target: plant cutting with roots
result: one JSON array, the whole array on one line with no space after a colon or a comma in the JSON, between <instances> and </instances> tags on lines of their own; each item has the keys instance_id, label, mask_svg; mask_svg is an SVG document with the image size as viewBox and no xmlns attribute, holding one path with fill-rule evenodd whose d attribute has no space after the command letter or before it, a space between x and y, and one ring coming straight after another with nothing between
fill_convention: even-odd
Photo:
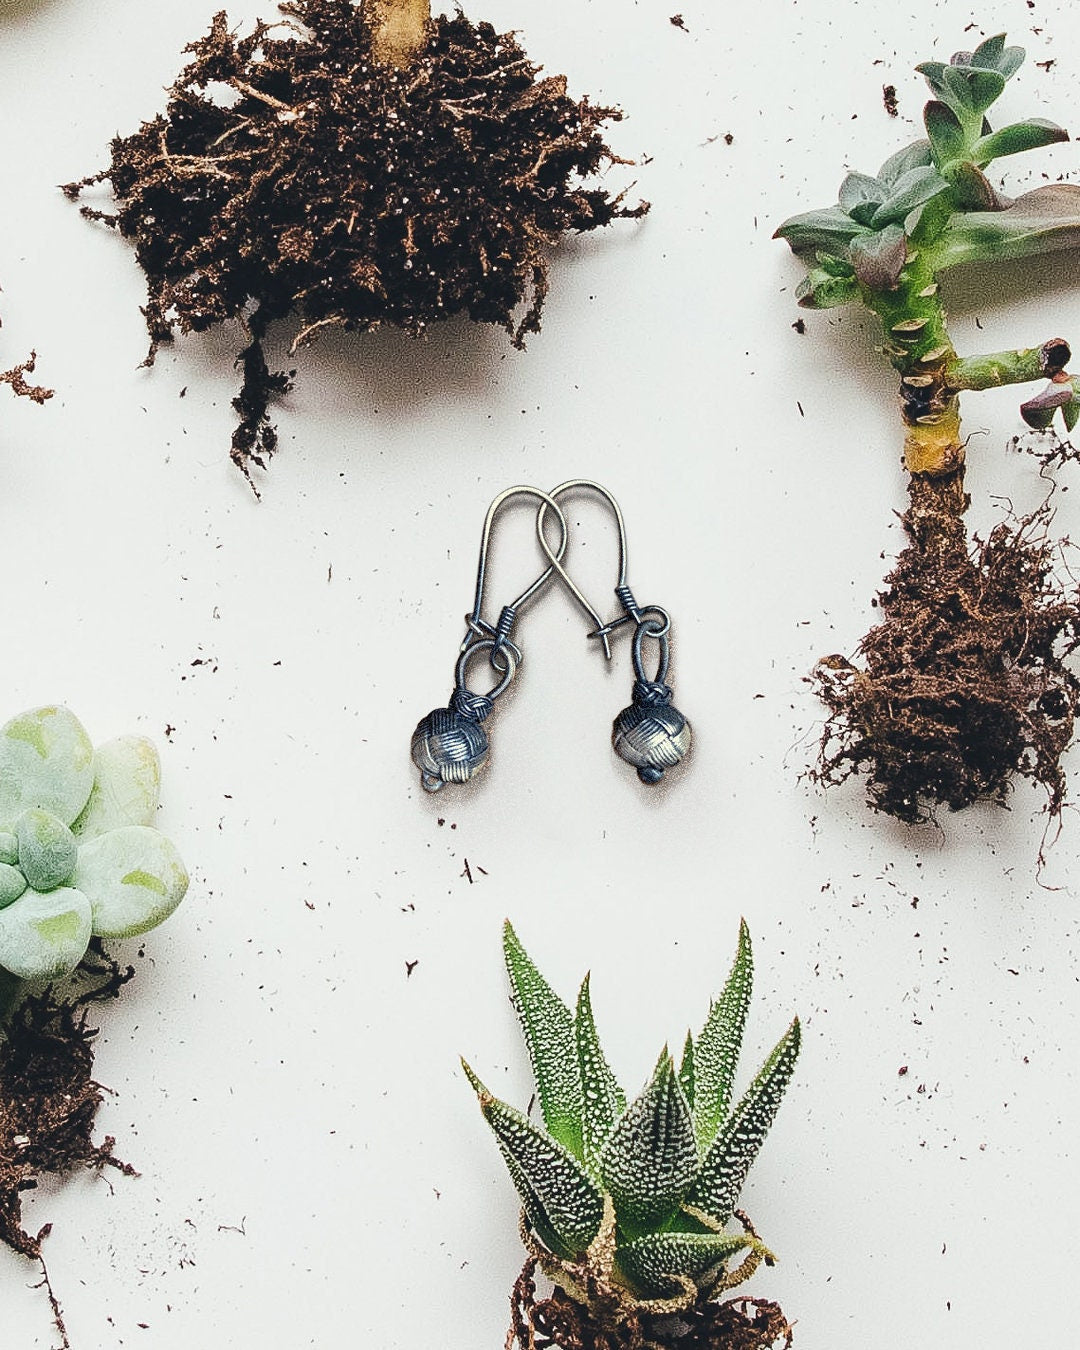
<instances>
[{"instance_id":1,"label":"plant cutting with roots","mask_svg":"<svg viewBox=\"0 0 1080 1350\"><path fill-rule=\"evenodd\" d=\"M132 1169L114 1157L112 1137L95 1144L92 1131L103 1090L92 1078L94 1032L86 1024L87 1003L116 994L135 971L122 968L103 951L102 940L139 936L168 918L186 893L189 877L173 844L151 824L158 806L160 770L156 749L142 736L122 736L94 748L82 724L64 707L48 706L25 712L0 727L0 1242L43 1264L42 1246L49 1224L34 1235L23 1227L21 1198L45 1174L63 1175L79 1167ZM57 1325L67 1345L62 1316L45 1277Z\"/></svg>"},{"instance_id":2,"label":"plant cutting with roots","mask_svg":"<svg viewBox=\"0 0 1080 1350\"><path fill-rule=\"evenodd\" d=\"M464 1064L522 1201L521 1235L529 1256L513 1291L507 1350L637 1350L676 1346L684 1350L760 1350L791 1342L791 1329L776 1303L747 1297L724 1300L720 1297L775 1260L737 1204L740 1191L792 1075L800 1044L800 1025L796 1018L735 1106L732 1090L751 992L752 954L749 932L742 923L734 966L698 1037L687 1036L678 1066L665 1046L649 1082L629 1104L606 1059L594 1023L587 975L572 1013L537 970L508 923L503 933L506 964L537 1086L542 1126L492 1095ZM547 1297L537 1295L537 1270L555 1286Z\"/></svg>"},{"instance_id":3,"label":"plant cutting with roots","mask_svg":"<svg viewBox=\"0 0 1080 1350\"><path fill-rule=\"evenodd\" d=\"M151 340L147 364L172 336L238 319L247 335L237 359L244 372L231 454L248 478L277 447L268 405L291 387L291 372L269 370L263 342L273 321L291 320L294 351L329 327L366 332L388 324L418 336L434 321L458 315L504 327L517 347L540 326L550 251L568 231L588 231L647 211L589 181L616 159L600 129L621 113L568 95L565 76L542 77L514 36L457 15L432 18L427 0L288 0L277 23L260 22L244 37L230 30L225 12L217 13L208 35L190 44L191 60L170 90L168 108L131 135L113 140L109 168L64 189L73 199L107 179L117 203L112 213L84 205L83 214L113 226L134 245L149 286L145 314Z\"/></svg>"},{"instance_id":4,"label":"plant cutting with roots","mask_svg":"<svg viewBox=\"0 0 1080 1350\"><path fill-rule=\"evenodd\" d=\"M967 392L1045 379L1046 387L1020 408L1029 425L1046 430L1057 412L1070 431L1080 415L1077 385L1065 370L1071 354L1066 340L1054 336L1031 347L964 357L955 352L938 282L952 267L1034 257L1080 246L1080 187L1056 182L1008 199L986 176L992 161L1069 139L1064 129L1038 118L992 129L987 114L1025 58L999 34L945 62L918 65L934 96L924 109L926 136L892 155L873 176L850 172L841 184L838 205L791 217L776 232L811 269L798 291L800 305L820 309L859 301L881 320L884 354L898 373L910 501L902 520L909 540L879 597L882 619L859 644L860 662L834 655L821 660L812 678L828 710L816 778L829 785L864 770L871 806L909 823L926 820L940 804L956 810L984 797L1002 801L1016 775L1043 786L1052 816L1060 814L1066 789L1059 758L1070 741L1080 700L1080 683L1064 661L1080 644L1080 614L1075 593L1058 577L1054 549L1046 536L1047 506L1023 520L1000 522L985 539L969 540L964 524L966 443L960 428L960 397Z\"/></svg>"}]
</instances>

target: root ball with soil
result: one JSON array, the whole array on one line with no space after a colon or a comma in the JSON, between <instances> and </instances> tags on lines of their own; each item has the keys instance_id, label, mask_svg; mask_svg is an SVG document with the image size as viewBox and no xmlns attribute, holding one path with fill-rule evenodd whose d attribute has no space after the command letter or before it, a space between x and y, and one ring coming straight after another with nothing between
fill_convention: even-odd
<instances>
[{"instance_id":1,"label":"root ball with soil","mask_svg":"<svg viewBox=\"0 0 1080 1350\"><path fill-rule=\"evenodd\" d=\"M590 181L616 159L600 129L620 112L569 96L564 76L542 77L515 37L461 16L430 18L426 0L292 0L279 6L282 18L239 36L220 12L207 35L186 48L192 57L169 92L168 108L131 135L113 140L109 168L64 189L74 199L103 179L112 184L115 211L83 206L84 214L114 226L133 243L148 284L149 361L172 336L240 319L246 330L231 456L249 478L253 464L262 467L278 442L268 405L290 387L291 372L269 370L262 346L270 324L287 318L293 326L293 350L329 326L362 333L389 324L417 336L432 322L455 315L504 327L517 347L540 326L551 249L569 231L588 231L646 211Z\"/></svg>"},{"instance_id":2,"label":"root ball with soil","mask_svg":"<svg viewBox=\"0 0 1080 1350\"><path fill-rule=\"evenodd\" d=\"M1060 757L1070 742L1080 702L1080 683L1065 663L1080 643L1080 604L1046 532L1050 514L1046 506L1024 520L1001 522L985 540L969 540L964 524L966 442L959 427L961 393L1043 379L1048 385L1020 409L1030 426L1046 428L1058 412L1070 430L1080 416L1077 386L1066 370L1070 345L1057 336L1031 347L966 357L957 355L946 325L938 278L953 266L1020 258L1080 247L1080 187L1056 182L1009 200L983 172L993 160L1068 139L1064 130L1040 118L992 129L986 114L1025 57L999 34L946 63L920 64L934 96L923 111L927 137L895 153L873 176L850 172L841 185L838 205L792 217L776 231L811 268L799 290L800 304L821 309L858 300L881 319L884 353L900 376L900 404L910 501L902 520L909 540L879 599L883 620L860 642L857 663L835 655L820 661L812 679L828 710L816 777L827 785L864 771L871 805L908 823L926 820L939 805L957 809L984 798L1004 802L1014 778L1025 778L1045 788L1050 813L1059 815L1066 793Z\"/></svg>"}]
</instances>

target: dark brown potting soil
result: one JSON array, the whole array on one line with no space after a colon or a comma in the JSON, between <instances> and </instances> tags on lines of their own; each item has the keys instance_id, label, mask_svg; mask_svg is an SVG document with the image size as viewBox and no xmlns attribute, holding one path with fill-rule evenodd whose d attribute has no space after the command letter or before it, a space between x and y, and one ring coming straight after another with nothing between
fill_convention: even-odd
<instances>
[{"instance_id":1,"label":"dark brown potting soil","mask_svg":"<svg viewBox=\"0 0 1080 1350\"><path fill-rule=\"evenodd\" d=\"M133 243L148 284L149 357L175 335L240 318L248 331L232 456L247 475L274 450L277 437L268 415L269 402L289 388L289 373L269 371L261 348L269 324L289 317L295 347L328 326L363 332L389 323L417 336L432 322L458 314L504 327L518 347L538 326L547 284L549 251L567 231L588 231L646 210L585 181L616 160L599 129L620 112L569 97L564 76L542 77L515 37L459 15L432 20L427 45L406 70L373 61L371 32L360 7L349 0L294 0L279 6L283 19L238 37L219 12L208 35L187 47L192 58L170 91L168 108L131 135L113 140L109 168L64 189L74 199L100 180L109 180L117 205L111 213L84 206L84 214L114 226Z\"/></svg>"},{"instance_id":2,"label":"dark brown potting soil","mask_svg":"<svg viewBox=\"0 0 1080 1350\"><path fill-rule=\"evenodd\" d=\"M825 658L814 671L813 683L829 710L816 778L834 784L859 771L866 772L870 805L907 823L926 821L938 805L958 809L983 798L1004 801L1014 775L1044 787L1051 815L1060 815L1066 788L1059 758L1070 741L1080 703L1080 683L1064 661L1080 644L1080 612L1075 591L1060 580L1057 551L1046 535L1047 508L1021 520L1000 522L984 540L969 541L962 519L967 504L961 473L944 478L913 477L910 506L903 519L909 541L878 600L884 618L860 643L857 663L839 655Z\"/></svg>"},{"instance_id":3,"label":"dark brown potting soil","mask_svg":"<svg viewBox=\"0 0 1080 1350\"><path fill-rule=\"evenodd\" d=\"M775 1350L785 1350L793 1344L793 1329L776 1303L744 1297L721 1302L704 1302L680 1314L657 1316L643 1313L615 1322L603 1323L557 1287L548 1297L537 1297L535 1258L530 1256L515 1284L511 1298L511 1324L505 1350Z\"/></svg>"},{"instance_id":4,"label":"dark brown potting soil","mask_svg":"<svg viewBox=\"0 0 1080 1350\"><path fill-rule=\"evenodd\" d=\"M0 384L7 384L16 395L27 397L40 405L53 396L53 390L29 383L26 376L34 373L36 362L36 353L32 352L25 362L5 371L0 371Z\"/></svg>"}]
</instances>

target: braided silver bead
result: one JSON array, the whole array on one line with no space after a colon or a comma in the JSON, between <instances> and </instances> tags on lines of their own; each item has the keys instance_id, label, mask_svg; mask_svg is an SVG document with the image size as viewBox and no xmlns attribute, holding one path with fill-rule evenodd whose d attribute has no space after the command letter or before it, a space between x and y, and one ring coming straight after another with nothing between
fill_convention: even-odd
<instances>
[{"instance_id":1,"label":"braided silver bead","mask_svg":"<svg viewBox=\"0 0 1080 1350\"><path fill-rule=\"evenodd\" d=\"M691 726L685 717L671 702L672 691L665 683L637 680L633 689L633 702L618 715L613 724L612 739L613 748L620 758L636 768L642 782L652 784L659 781L666 769L677 766L689 751L692 735Z\"/></svg>"},{"instance_id":2,"label":"braided silver bead","mask_svg":"<svg viewBox=\"0 0 1080 1350\"><path fill-rule=\"evenodd\" d=\"M421 775L421 785L429 792L439 791L446 783L465 783L487 763L488 738L480 724L494 706L491 699L458 687L452 696L448 707L432 710L416 727L411 740L411 756Z\"/></svg>"}]
</instances>

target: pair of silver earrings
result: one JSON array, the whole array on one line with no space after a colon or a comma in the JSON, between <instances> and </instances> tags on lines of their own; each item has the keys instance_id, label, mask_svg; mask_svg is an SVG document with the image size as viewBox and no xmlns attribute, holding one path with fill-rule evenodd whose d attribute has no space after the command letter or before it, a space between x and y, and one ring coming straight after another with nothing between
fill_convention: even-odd
<instances>
[{"instance_id":1,"label":"pair of silver earrings","mask_svg":"<svg viewBox=\"0 0 1080 1350\"><path fill-rule=\"evenodd\" d=\"M611 742L618 756L635 768L642 783L653 784L685 757L691 745L691 726L671 701L673 692L666 682L669 665L671 620L666 610L656 605L639 606L627 582L627 544L624 518L617 502L605 488L590 480L574 478L547 492L528 486L514 486L499 494L488 508L482 531L475 598L455 668L454 688L447 706L432 711L416 726L410 751L425 790L435 793L448 783L465 783L487 763L489 744L483 724L500 696L509 688L521 665L524 653L511 637L520 610L557 577L597 626L587 636L601 642L606 659L611 660L611 635L632 624L631 658L635 677L631 704L614 719ZM606 623L572 580L562 562L569 539L568 526L558 498L574 490L598 493L612 509L617 523L619 547L619 573L614 592L623 612ZM482 616L489 546L496 517L505 503L520 496L537 499L536 534L549 565L514 601L503 607L494 625ZM484 654L496 680L486 693L473 692L468 683L470 666ZM646 641L657 644L656 672L650 679L643 668ZM558 546L553 549L545 529L550 512L559 530Z\"/></svg>"}]
</instances>

